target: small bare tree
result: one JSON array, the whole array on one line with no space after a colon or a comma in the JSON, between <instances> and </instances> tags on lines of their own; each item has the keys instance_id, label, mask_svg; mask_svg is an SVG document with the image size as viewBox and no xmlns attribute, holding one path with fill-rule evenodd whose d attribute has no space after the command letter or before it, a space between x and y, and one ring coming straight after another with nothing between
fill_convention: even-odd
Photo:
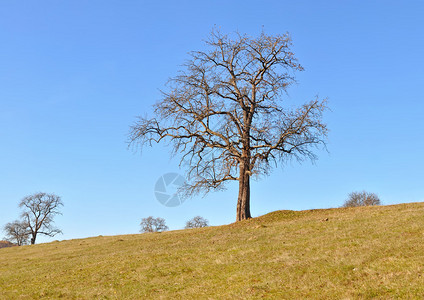
<instances>
[{"instance_id":1,"label":"small bare tree","mask_svg":"<svg viewBox=\"0 0 424 300\"><path fill-rule=\"evenodd\" d=\"M186 224L185 229L196 228L200 228L209 226L208 225L208 220L200 216L197 216L192 219L186 222Z\"/></svg>"},{"instance_id":2,"label":"small bare tree","mask_svg":"<svg viewBox=\"0 0 424 300\"><path fill-rule=\"evenodd\" d=\"M301 161L307 158L314 160L317 156L311 151L315 147L326 144L327 127L322 121L322 114L327 108L325 100L321 101L317 98L296 108L292 103L287 103L284 99L288 87L295 82L294 72L303 70L291 49L291 40L288 34L272 36L263 33L255 38L238 34L233 38L213 30L210 38L206 43L209 48L205 51L191 52L191 59L185 63L183 72L169 81L169 91L163 93L163 99L154 106L156 118L142 117L131 127L130 144L138 143L141 147L168 140L173 146L173 154L181 154L181 164L187 164L187 178L189 182L184 188L187 196L222 188L229 181L238 181L239 189L237 205L237 221L250 218L250 176L268 175L273 166L293 158Z\"/></svg>"},{"instance_id":3,"label":"small bare tree","mask_svg":"<svg viewBox=\"0 0 424 300\"><path fill-rule=\"evenodd\" d=\"M150 216L146 218L143 218L140 224L141 226L141 230L139 230L143 233L148 232L160 232L168 230L168 226L166 226L165 221L165 219L159 217L157 218Z\"/></svg>"},{"instance_id":4,"label":"small bare tree","mask_svg":"<svg viewBox=\"0 0 424 300\"><path fill-rule=\"evenodd\" d=\"M31 244L35 244L36 239L38 234L40 234L52 237L59 233L63 233L61 230L53 226L53 218L57 215L61 214L59 210L63 204L60 197L54 194L36 193L22 199L19 205L23 210L22 215L23 222L29 230L31 237Z\"/></svg>"},{"instance_id":5,"label":"small bare tree","mask_svg":"<svg viewBox=\"0 0 424 300\"><path fill-rule=\"evenodd\" d=\"M29 241L30 232L28 227L26 223L21 221L15 220L15 221L8 223L4 226L4 230L6 234L6 240L16 244L17 246L27 245Z\"/></svg>"},{"instance_id":6,"label":"small bare tree","mask_svg":"<svg viewBox=\"0 0 424 300\"><path fill-rule=\"evenodd\" d=\"M360 192L354 192L350 193L348 198L345 202L343 206L344 207L353 207L364 206L381 205L381 202L379 198L375 193L371 193L364 191Z\"/></svg>"}]
</instances>

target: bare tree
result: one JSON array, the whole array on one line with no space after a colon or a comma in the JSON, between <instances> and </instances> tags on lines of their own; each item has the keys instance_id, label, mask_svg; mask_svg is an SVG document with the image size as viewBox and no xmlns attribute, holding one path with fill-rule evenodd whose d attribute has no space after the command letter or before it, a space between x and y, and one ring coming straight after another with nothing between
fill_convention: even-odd
<instances>
[{"instance_id":1,"label":"bare tree","mask_svg":"<svg viewBox=\"0 0 424 300\"><path fill-rule=\"evenodd\" d=\"M354 192L350 193L348 198L345 202L343 206L344 207L353 207L364 206L381 205L381 202L379 198L375 193L371 193L364 191L360 192Z\"/></svg>"},{"instance_id":2,"label":"bare tree","mask_svg":"<svg viewBox=\"0 0 424 300\"><path fill-rule=\"evenodd\" d=\"M20 246L28 244L29 240L30 231L26 223L21 221L15 220L15 221L8 223L4 226L4 230L6 234L6 240L14 243Z\"/></svg>"},{"instance_id":3,"label":"bare tree","mask_svg":"<svg viewBox=\"0 0 424 300\"><path fill-rule=\"evenodd\" d=\"M197 216L192 219L186 222L186 224L185 229L196 228L200 228L209 226L208 225L208 220L200 216Z\"/></svg>"},{"instance_id":4,"label":"bare tree","mask_svg":"<svg viewBox=\"0 0 424 300\"><path fill-rule=\"evenodd\" d=\"M60 197L54 194L36 193L22 199L19 205L23 210L22 215L23 221L30 231L31 237L31 244L35 244L36 238L39 233L51 237L63 232L61 230L53 226L53 218L57 215L61 214L59 210L63 204Z\"/></svg>"},{"instance_id":5,"label":"bare tree","mask_svg":"<svg viewBox=\"0 0 424 300\"><path fill-rule=\"evenodd\" d=\"M291 40L288 34L272 36L263 33L255 38L238 34L233 38L213 30L207 44L208 50L204 51L191 52L191 58L185 63L183 71L177 76L170 79L168 92L163 92L163 99L155 105L155 118L140 117L131 128L130 143L141 147L168 140L173 146L173 154L181 154L180 166L186 164L188 183L185 187L186 196L191 196L200 192L207 193L212 190L222 189L227 181L238 181L239 189L237 208L237 221L250 218L250 176L268 175L272 167L293 158L301 161L307 158L315 161L316 157L312 150L320 145L324 147L328 128L322 121L322 114L327 109L326 100L315 99L297 107L284 99L288 87L295 82L294 72L303 70L291 50Z\"/></svg>"},{"instance_id":6,"label":"bare tree","mask_svg":"<svg viewBox=\"0 0 424 300\"><path fill-rule=\"evenodd\" d=\"M160 232L168 230L168 228L165 223L164 219L159 217L155 218L151 216L150 216L146 218L143 218L140 224L141 226L141 232Z\"/></svg>"}]
</instances>

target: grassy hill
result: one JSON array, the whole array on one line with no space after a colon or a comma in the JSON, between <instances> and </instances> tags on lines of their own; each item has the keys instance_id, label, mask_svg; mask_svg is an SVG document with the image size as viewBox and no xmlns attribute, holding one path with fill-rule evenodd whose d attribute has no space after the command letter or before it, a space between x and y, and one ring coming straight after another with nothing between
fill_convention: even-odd
<instances>
[{"instance_id":1,"label":"grassy hill","mask_svg":"<svg viewBox=\"0 0 424 300\"><path fill-rule=\"evenodd\" d=\"M424 297L424 202L389 206L350 208L301 211L277 211L261 217L225 226L159 233L90 238L19 247L0 249L0 299L65 298L137 299L154 298L190 299L195 298L230 299L263 298L291 299L308 298L320 299L383 298L407 298L420 299Z\"/></svg>"}]
</instances>

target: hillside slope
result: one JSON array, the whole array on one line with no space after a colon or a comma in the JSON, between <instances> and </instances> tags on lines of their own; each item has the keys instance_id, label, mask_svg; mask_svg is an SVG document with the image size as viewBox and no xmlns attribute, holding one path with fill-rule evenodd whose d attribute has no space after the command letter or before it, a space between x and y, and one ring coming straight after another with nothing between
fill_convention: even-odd
<instances>
[{"instance_id":1,"label":"hillside slope","mask_svg":"<svg viewBox=\"0 0 424 300\"><path fill-rule=\"evenodd\" d=\"M178 299L203 298L224 299L268 298L289 299L304 298L325 299L348 298L424 298L424 202L389 206L350 208L303 211L277 211L261 217L225 226L157 233L81 239L29 246L0 249L0 299L65 298L89 299L94 298L114 299L171 298Z\"/></svg>"}]
</instances>

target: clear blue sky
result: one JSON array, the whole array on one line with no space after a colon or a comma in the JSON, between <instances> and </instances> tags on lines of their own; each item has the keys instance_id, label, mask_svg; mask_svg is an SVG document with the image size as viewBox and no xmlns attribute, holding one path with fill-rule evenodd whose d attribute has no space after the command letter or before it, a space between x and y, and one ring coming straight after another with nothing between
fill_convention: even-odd
<instances>
[{"instance_id":1,"label":"clear blue sky","mask_svg":"<svg viewBox=\"0 0 424 300\"><path fill-rule=\"evenodd\" d=\"M310 100L316 95L329 98L332 111L325 116L330 129L328 152L320 152L317 163L289 164L276 170L267 178L252 184L252 215L256 216L280 209L297 210L340 206L350 192L363 189L377 193L385 204L424 201L423 117L424 107L424 5L422 1L103 1L0 1L0 226L19 216L17 204L22 197L40 191L59 194L64 202L63 215L55 220L65 234L54 239L67 239L90 236L138 233L140 219L150 215L164 217L171 229L181 229L189 218L200 215L210 220L211 225L227 224L235 220L237 184L230 184L227 191L213 193L204 198L194 198L175 208L166 208L156 201L153 190L156 180L166 172L182 172L164 144L145 150L142 155L127 150L127 131L137 115L150 114L152 104L160 99L159 90L169 78L175 75L189 51L203 49L202 41L216 25L226 32L238 31L256 36L263 29L270 34L289 32L293 39L294 51L306 70L298 75L299 85L291 87L289 98L300 103Z\"/></svg>"}]
</instances>

